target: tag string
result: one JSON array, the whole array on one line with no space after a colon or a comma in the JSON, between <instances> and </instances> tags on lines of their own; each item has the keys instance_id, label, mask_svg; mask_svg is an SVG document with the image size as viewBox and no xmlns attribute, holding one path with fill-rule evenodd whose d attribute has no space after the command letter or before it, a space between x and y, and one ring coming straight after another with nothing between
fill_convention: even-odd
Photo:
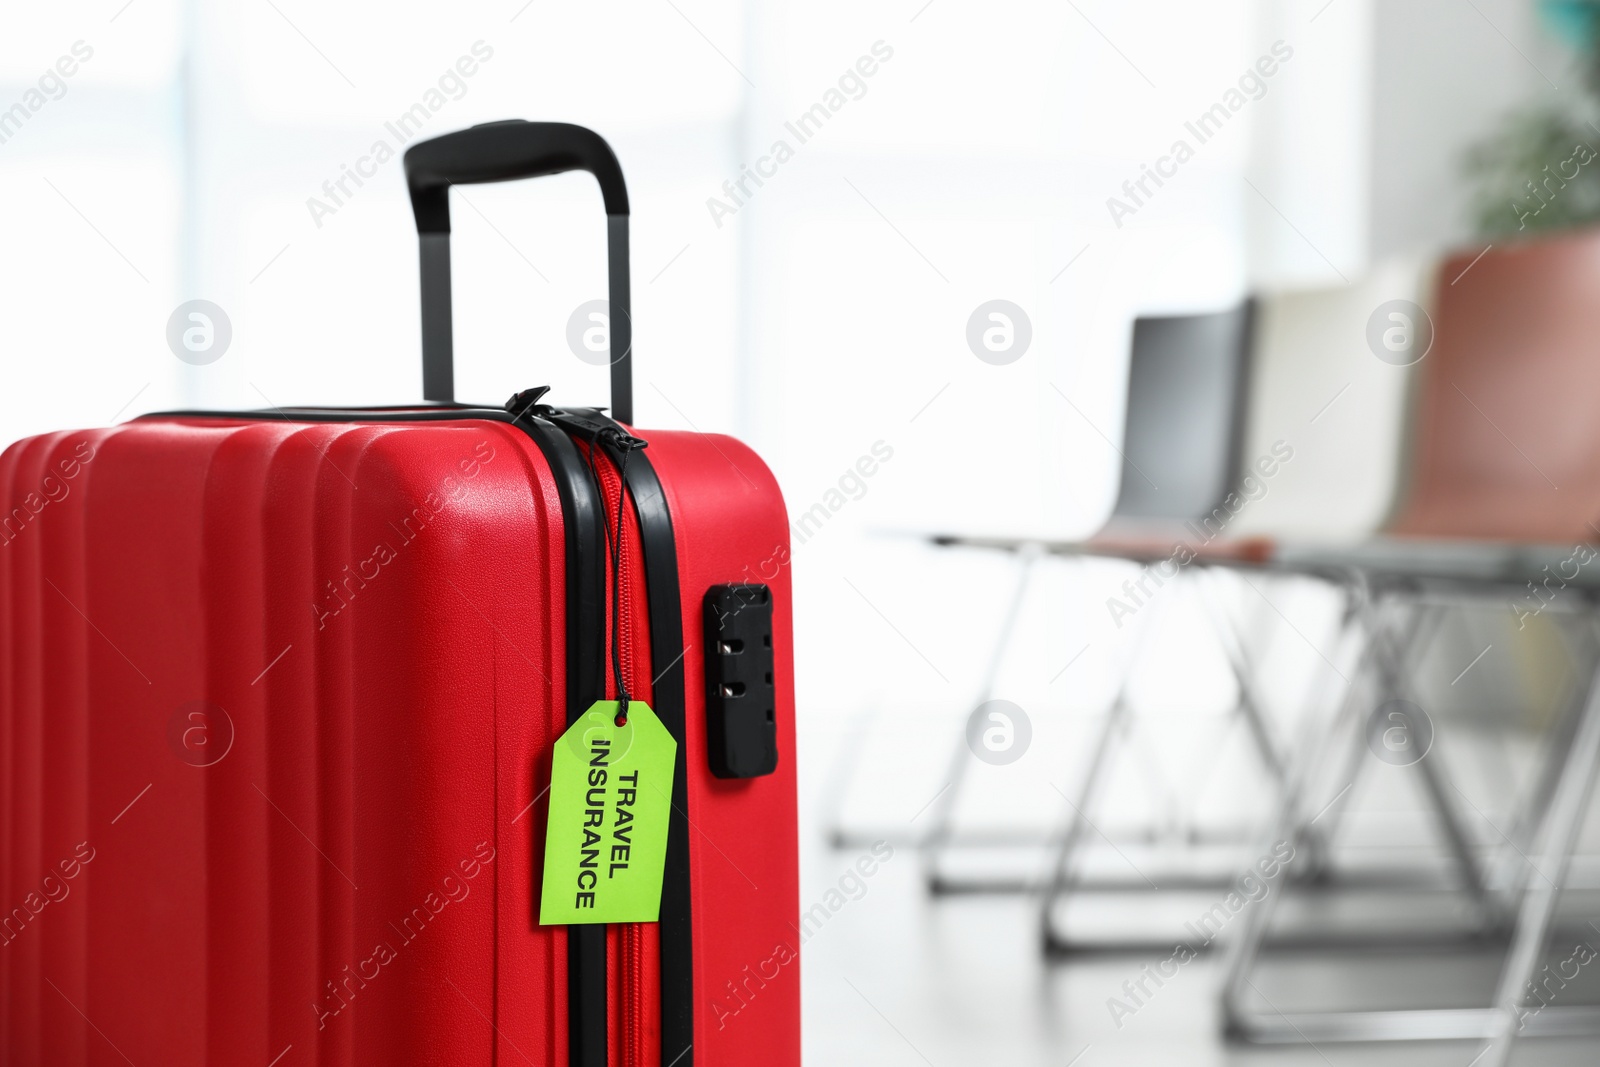
<instances>
[{"instance_id":1,"label":"tag string","mask_svg":"<svg viewBox=\"0 0 1600 1067\"><path fill-rule=\"evenodd\" d=\"M619 442L621 457L616 463L619 477L619 494L614 525L602 507L602 521L606 528L606 540L612 556L612 665L618 705L616 725L625 725L631 697L628 688L622 652L622 589L621 582L625 525L625 505L628 488L626 472L633 445ZM603 488L594 456L600 447L598 436L590 446L588 457L591 473L599 490Z\"/></svg>"}]
</instances>

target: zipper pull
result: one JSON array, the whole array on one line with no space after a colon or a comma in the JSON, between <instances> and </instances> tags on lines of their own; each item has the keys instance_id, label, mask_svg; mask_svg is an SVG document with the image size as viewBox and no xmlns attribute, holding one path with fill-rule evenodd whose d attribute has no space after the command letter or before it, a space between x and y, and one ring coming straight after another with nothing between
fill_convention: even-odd
<instances>
[{"instance_id":1,"label":"zipper pull","mask_svg":"<svg viewBox=\"0 0 1600 1067\"><path fill-rule=\"evenodd\" d=\"M634 451L648 447L648 441L628 433L618 426L607 425L596 434L597 441L611 454L613 459L620 462L622 457Z\"/></svg>"},{"instance_id":2,"label":"zipper pull","mask_svg":"<svg viewBox=\"0 0 1600 1067\"><path fill-rule=\"evenodd\" d=\"M534 414L560 427L569 434L587 442L596 443L615 461L632 452L647 446L648 442L628 433L602 414L600 409L576 408L559 408L541 404L534 410Z\"/></svg>"},{"instance_id":3,"label":"zipper pull","mask_svg":"<svg viewBox=\"0 0 1600 1067\"><path fill-rule=\"evenodd\" d=\"M627 471L628 461L632 452L647 446L647 442L624 431L617 425L608 421L594 432L590 448L591 465L596 451L604 450L615 466L618 480L618 491L615 521L610 533L613 568L613 661L618 702L617 725L625 725L631 697L627 685L629 668L624 621L626 606L623 582L624 562L625 503L628 491Z\"/></svg>"},{"instance_id":4,"label":"zipper pull","mask_svg":"<svg viewBox=\"0 0 1600 1067\"><path fill-rule=\"evenodd\" d=\"M587 442L595 442L602 432L610 426L610 422L602 417L597 409L561 408L540 404L533 413L563 429L571 436Z\"/></svg>"},{"instance_id":5,"label":"zipper pull","mask_svg":"<svg viewBox=\"0 0 1600 1067\"><path fill-rule=\"evenodd\" d=\"M611 655L618 707L615 723L620 726L626 723L631 696L627 687L626 638L623 622L626 609L623 585L624 565L625 504L628 493L627 464L631 453L648 446L648 442L627 432L595 408L561 408L539 404L531 413L555 425L572 437L588 443L588 462L595 486L602 499L602 523L613 569L611 585L613 633L611 643ZM618 491L614 518L605 511L604 486L596 461L598 452L604 452L616 468ZM549 389L541 388L517 394L507 406L537 402Z\"/></svg>"}]
</instances>

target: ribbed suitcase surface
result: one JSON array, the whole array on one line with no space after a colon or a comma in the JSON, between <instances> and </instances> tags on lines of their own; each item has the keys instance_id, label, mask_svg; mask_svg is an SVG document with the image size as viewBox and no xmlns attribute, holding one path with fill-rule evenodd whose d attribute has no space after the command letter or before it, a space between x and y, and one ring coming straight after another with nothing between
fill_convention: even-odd
<instances>
[{"instance_id":1,"label":"ribbed suitcase surface","mask_svg":"<svg viewBox=\"0 0 1600 1067\"><path fill-rule=\"evenodd\" d=\"M567 1062L567 951L562 929L537 926L536 903L550 745L566 723L563 523L548 464L525 432L498 422L307 424L279 420L151 419L107 431L44 436L13 445L0 460L0 497L10 504L0 556L3 802L3 1043L14 1065L132 1063L426 1063ZM796 903L792 706L782 686L779 772L743 782L714 779L704 757L699 594L715 583L741 581L788 542L781 502L761 462L733 440L659 433L650 447L673 513L683 591L696 1004L694 1063L776 1062L771 1035L797 1031L797 964L757 989L745 975L793 940ZM646 963L626 1004L624 950L654 955L648 936L635 951L613 932L612 1063L660 1063L657 973ZM650 696L643 576L635 582L635 693ZM780 677L789 676L787 610L775 618ZM768 583L786 608L787 582L768 566Z\"/></svg>"}]
</instances>

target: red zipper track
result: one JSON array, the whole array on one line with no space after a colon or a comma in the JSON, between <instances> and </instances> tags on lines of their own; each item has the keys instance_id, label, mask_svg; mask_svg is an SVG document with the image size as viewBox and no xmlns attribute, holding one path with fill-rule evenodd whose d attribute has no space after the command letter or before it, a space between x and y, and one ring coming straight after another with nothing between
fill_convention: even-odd
<instances>
[{"instance_id":1,"label":"red zipper track","mask_svg":"<svg viewBox=\"0 0 1600 1067\"><path fill-rule=\"evenodd\" d=\"M620 958L622 1057L620 1067L645 1067L644 1037L642 1023L644 1012L642 975L644 966L644 937L640 924L619 924ZM616 574L618 587L608 599L617 614L618 647L611 650L625 673L631 679L631 568L626 557L620 567L606 567L608 574ZM606 526L608 530L607 564L616 538L616 525L622 493L621 477L603 448L589 444L598 459L594 466L599 476ZM637 539L623 538L624 555ZM606 640L610 642L612 632L608 626ZM608 691L615 684L607 677ZM624 510L621 517L625 524L628 516Z\"/></svg>"}]
</instances>

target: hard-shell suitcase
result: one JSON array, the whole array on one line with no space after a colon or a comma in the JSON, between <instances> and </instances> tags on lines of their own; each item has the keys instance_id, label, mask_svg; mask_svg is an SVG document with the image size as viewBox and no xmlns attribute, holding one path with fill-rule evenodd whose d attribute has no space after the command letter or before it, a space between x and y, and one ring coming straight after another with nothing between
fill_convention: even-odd
<instances>
[{"instance_id":1,"label":"hard-shell suitcase","mask_svg":"<svg viewBox=\"0 0 1600 1067\"><path fill-rule=\"evenodd\" d=\"M163 414L104 429L43 435L14 444L0 458L0 1056L7 1065L545 1065L699 1067L799 1063L798 891L788 526L777 484L753 452L726 436L631 430L626 194L618 161L600 137L575 126L515 122L468 129L413 146L404 160L421 242L426 403L402 409ZM579 169L596 175L609 218L612 410L548 406L538 388L497 409L452 402L448 186ZM593 701L615 695L618 678L654 709L677 743L659 923L541 926L538 913L553 742Z\"/></svg>"}]
</instances>

